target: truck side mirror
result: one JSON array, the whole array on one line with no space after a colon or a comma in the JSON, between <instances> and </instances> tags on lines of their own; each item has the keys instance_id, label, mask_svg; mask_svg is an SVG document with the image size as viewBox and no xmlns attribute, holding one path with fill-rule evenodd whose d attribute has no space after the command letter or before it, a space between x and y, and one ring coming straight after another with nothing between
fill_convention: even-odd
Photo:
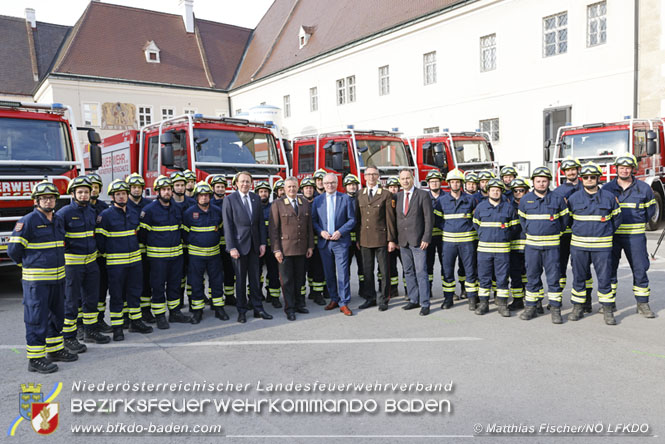
<instances>
[{"instance_id":1,"label":"truck side mirror","mask_svg":"<svg viewBox=\"0 0 665 444\"><path fill-rule=\"evenodd\" d=\"M343 160L342 153L333 153L332 156L332 168L336 171L340 172L344 170L343 164Z\"/></svg>"},{"instance_id":2,"label":"truck side mirror","mask_svg":"<svg viewBox=\"0 0 665 444\"><path fill-rule=\"evenodd\" d=\"M286 159L289 169L293 169L293 149L289 141L285 139L283 139L285 152L286 154Z\"/></svg>"},{"instance_id":3,"label":"truck side mirror","mask_svg":"<svg viewBox=\"0 0 665 444\"><path fill-rule=\"evenodd\" d=\"M102 158L101 149L99 145L95 143L90 145L90 165L92 170L98 169L102 164Z\"/></svg>"},{"instance_id":4,"label":"truck side mirror","mask_svg":"<svg viewBox=\"0 0 665 444\"><path fill-rule=\"evenodd\" d=\"M335 142L337 143L333 143L332 146L331 151L333 155L338 154L342 154L344 149L345 143L341 142Z\"/></svg>"},{"instance_id":5,"label":"truck side mirror","mask_svg":"<svg viewBox=\"0 0 665 444\"><path fill-rule=\"evenodd\" d=\"M657 150L657 133L654 131L647 131L647 140L646 145L647 155L652 155L656 154Z\"/></svg>"},{"instance_id":6,"label":"truck side mirror","mask_svg":"<svg viewBox=\"0 0 665 444\"><path fill-rule=\"evenodd\" d=\"M433 159L435 164L441 171L445 170L447 172L448 169L446 160L445 151L442 143L436 143L433 147Z\"/></svg>"},{"instance_id":7,"label":"truck side mirror","mask_svg":"<svg viewBox=\"0 0 665 444\"><path fill-rule=\"evenodd\" d=\"M551 147L552 141L551 139L547 139L544 143L544 147L545 149L549 149Z\"/></svg>"},{"instance_id":8,"label":"truck side mirror","mask_svg":"<svg viewBox=\"0 0 665 444\"><path fill-rule=\"evenodd\" d=\"M491 161L494 162L495 160L495 155L493 147L491 143L492 142L487 142L488 149L490 156Z\"/></svg>"},{"instance_id":9,"label":"truck side mirror","mask_svg":"<svg viewBox=\"0 0 665 444\"><path fill-rule=\"evenodd\" d=\"M87 134L88 140L90 144L97 144L101 143L101 139L100 134L93 130L88 130Z\"/></svg>"},{"instance_id":10,"label":"truck side mirror","mask_svg":"<svg viewBox=\"0 0 665 444\"><path fill-rule=\"evenodd\" d=\"M430 149L430 148L432 144L431 142L424 142L422 146L422 150L425 150Z\"/></svg>"},{"instance_id":11,"label":"truck side mirror","mask_svg":"<svg viewBox=\"0 0 665 444\"><path fill-rule=\"evenodd\" d=\"M549 162L550 160L550 152L549 147L544 147L543 152L543 157L545 162Z\"/></svg>"},{"instance_id":12,"label":"truck side mirror","mask_svg":"<svg viewBox=\"0 0 665 444\"><path fill-rule=\"evenodd\" d=\"M174 158L173 145L169 144L164 146L161 149L161 157L162 165L168 168L172 168L174 164Z\"/></svg>"},{"instance_id":13,"label":"truck side mirror","mask_svg":"<svg viewBox=\"0 0 665 444\"><path fill-rule=\"evenodd\" d=\"M175 141L175 137L173 133L171 132L167 132L162 134L160 139L162 144L166 146L171 145L176 142Z\"/></svg>"},{"instance_id":14,"label":"truck side mirror","mask_svg":"<svg viewBox=\"0 0 665 444\"><path fill-rule=\"evenodd\" d=\"M324 150L331 148L333 146L334 142L333 140L330 140L324 144L323 147Z\"/></svg>"}]
</instances>

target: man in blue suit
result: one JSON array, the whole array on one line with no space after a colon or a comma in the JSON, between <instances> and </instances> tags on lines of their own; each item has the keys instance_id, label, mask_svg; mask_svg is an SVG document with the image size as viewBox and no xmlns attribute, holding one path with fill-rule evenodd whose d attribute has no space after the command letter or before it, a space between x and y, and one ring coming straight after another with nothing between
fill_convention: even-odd
<instances>
[{"instance_id":1,"label":"man in blue suit","mask_svg":"<svg viewBox=\"0 0 665 444\"><path fill-rule=\"evenodd\" d=\"M353 312L347 307L350 301L349 262L348 254L351 241L350 233L355 227L356 222L355 213L355 202L347 195L337 191L338 179L335 174L329 173L324 176L323 181L325 192L313 199L312 220L314 231L318 236L318 245L323 265L328 290L332 301L324 308L328 311L338 307L344 315L351 316Z\"/></svg>"},{"instance_id":2,"label":"man in blue suit","mask_svg":"<svg viewBox=\"0 0 665 444\"><path fill-rule=\"evenodd\" d=\"M259 264L259 258L265 254L267 235L260 198L249 190L253 181L251 174L247 172L241 172L236 175L235 184L238 189L223 200L223 224L227 250L231 256L236 278L236 295L238 315L238 322L246 323L247 300L246 291L247 280L249 280L250 298L255 318L272 319L272 316L263 309L261 291L259 280L260 271Z\"/></svg>"}]
</instances>

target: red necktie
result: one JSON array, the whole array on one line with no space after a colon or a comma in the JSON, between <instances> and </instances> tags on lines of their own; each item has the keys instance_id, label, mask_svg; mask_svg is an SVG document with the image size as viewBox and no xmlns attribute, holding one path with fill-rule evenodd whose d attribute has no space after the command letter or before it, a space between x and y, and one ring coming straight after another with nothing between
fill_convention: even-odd
<instances>
[{"instance_id":1,"label":"red necktie","mask_svg":"<svg viewBox=\"0 0 665 444\"><path fill-rule=\"evenodd\" d=\"M407 215L409 206L409 192L405 192L405 200L404 211L404 215Z\"/></svg>"}]
</instances>

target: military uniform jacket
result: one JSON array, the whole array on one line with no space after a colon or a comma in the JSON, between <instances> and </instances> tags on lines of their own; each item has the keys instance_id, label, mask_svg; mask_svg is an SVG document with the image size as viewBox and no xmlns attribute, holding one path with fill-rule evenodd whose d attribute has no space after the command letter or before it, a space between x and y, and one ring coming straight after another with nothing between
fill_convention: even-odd
<instances>
[{"instance_id":1,"label":"military uniform jacket","mask_svg":"<svg viewBox=\"0 0 665 444\"><path fill-rule=\"evenodd\" d=\"M470 242L477 240L477 235L472 222L473 213L477 203L473 195L462 193L460 197L456 199L449 193L442 193L439 197L438 201L443 214L441 228L443 232L443 242Z\"/></svg>"},{"instance_id":2,"label":"military uniform jacket","mask_svg":"<svg viewBox=\"0 0 665 444\"><path fill-rule=\"evenodd\" d=\"M269 234L272 241L272 247L273 251L281 251L284 256L296 256L305 255L308 249L313 249L315 246L310 202L302 196L296 196L299 208L297 216L289 198L287 197L276 200L272 203L269 219Z\"/></svg>"},{"instance_id":3,"label":"military uniform jacket","mask_svg":"<svg viewBox=\"0 0 665 444\"><path fill-rule=\"evenodd\" d=\"M519 221L513 203L500 200L499 204L495 206L491 204L489 199L485 199L475 208L473 220L474 227L478 235L478 252L493 253L510 253L511 241L515 235L515 227L519 225Z\"/></svg>"},{"instance_id":4,"label":"military uniform jacket","mask_svg":"<svg viewBox=\"0 0 665 444\"><path fill-rule=\"evenodd\" d=\"M559 195L549 191L543 197L539 197L533 190L523 196L520 201L518 211L521 226L526 235L526 245L538 249L542 249L559 248L561 235L565 230L568 225L569 217L569 212L565 200Z\"/></svg>"},{"instance_id":5,"label":"military uniform jacket","mask_svg":"<svg viewBox=\"0 0 665 444\"><path fill-rule=\"evenodd\" d=\"M361 247L370 248L386 247L388 242L397 242L396 217L393 196L388 190L379 187L371 199L369 197L369 188L364 188L360 193L357 199L358 208L356 219L358 222L359 243Z\"/></svg>"},{"instance_id":6,"label":"military uniform jacket","mask_svg":"<svg viewBox=\"0 0 665 444\"><path fill-rule=\"evenodd\" d=\"M602 189L611 193L617 198L621 209L621 224L615 234L620 235L645 234L646 223L654 216L656 209L656 201L653 191L649 185L644 182L633 177L633 182L628 188L624 189L618 185L617 179L614 179L603 186Z\"/></svg>"},{"instance_id":7,"label":"military uniform jacket","mask_svg":"<svg viewBox=\"0 0 665 444\"><path fill-rule=\"evenodd\" d=\"M615 196L611 193L602 189L598 190L595 194L590 194L584 189L571 195L568 201L569 210L572 218L572 230L571 247L589 251L611 250L612 246L613 235L621 223L621 210Z\"/></svg>"},{"instance_id":8,"label":"military uniform jacket","mask_svg":"<svg viewBox=\"0 0 665 444\"><path fill-rule=\"evenodd\" d=\"M139 234L142 243L146 244L147 256L151 258L172 259L183 254L181 235L182 213L179 206L174 204L173 198L169 206L163 206L159 200L157 200L147 205L141 213L140 220L140 230Z\"/></svg>"},{"instance_id":9,"label":"military uniform jacket","mask_svg":"<svg viewBox=\"0 0 665 444\"><path fill-rule=\"evenodd\" d=\"M96 220L97 218L95 210L89 205L82 206L72 200L70 204L62 208L56 213L56 217L61 218L63 222L65 230L65 261L66 265L84 265L94 262L97 258L97 244L95 238Z\"/></svg>"},{"instance_id":10,"label":"military uniform jacket","mask_svg":"<svg viewBox=\"0 0 665 444\"><path fill-rule=\"evenodd\" d=\"M7 251L10 258L22 268L22 280L54 285L58 280L65 278L65 231L62 219L54 216L50 222L44 214L36 209L24 216L17 222L10 238Z\"/></svg>"},{"instance_id":11,"label":"military uniform jacket","mask_svg":"<svg viewBox=\"0 0 665 444\"><path fill-rule=\"evenodd\" d=\"M105 257L107 266L128 266L137 262L141 261L141 254L137 232L139 225L139 215L125 207L125 211L113 205L101 213L97 218L98 223L96 231L97 246L101 255Z\"/></svg>"},{"instance_id":12,"label":"military uniform jacket","mask_svg":"<svg viewBox=\"0 0 665 444\"><path fill-rule=\"evenodd\" d=\"M202 256L215 256L220 254L220 246L222 227L222 210L218 207L214 205L210 205L207 210L202 210L197 204L187 209L183 214L182 233L182 238L188 249L189 255Z\"/></svg>"}]
</instances>

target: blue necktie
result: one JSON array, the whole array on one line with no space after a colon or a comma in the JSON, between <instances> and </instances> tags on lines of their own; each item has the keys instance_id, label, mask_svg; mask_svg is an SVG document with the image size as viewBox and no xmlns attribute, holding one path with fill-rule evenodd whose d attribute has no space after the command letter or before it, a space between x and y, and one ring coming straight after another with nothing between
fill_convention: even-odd
<instances>
[{"instance_id":1,"label":"blue necktie","mask_svg":"<svg viewBox=\"0 0 665 444\"><path fill-rule=\"evenodd\" d=\"M245 208L249 215L251 220L252 215L251 206L250 204L248 195L245 195L243 199Z\"/></svg>"},{"instance_id":2,"label":"blue necktie","mask_svg":"<svg viewBox=\"0 0 665 444\"><path fill-rule=\"evenodd\" d=\"M327 216L328 222L327 229L328 233L333 234L335 230L334 218L335 214L335 195L328 195L328 199Z\"/></svg>"}]
</instances>

